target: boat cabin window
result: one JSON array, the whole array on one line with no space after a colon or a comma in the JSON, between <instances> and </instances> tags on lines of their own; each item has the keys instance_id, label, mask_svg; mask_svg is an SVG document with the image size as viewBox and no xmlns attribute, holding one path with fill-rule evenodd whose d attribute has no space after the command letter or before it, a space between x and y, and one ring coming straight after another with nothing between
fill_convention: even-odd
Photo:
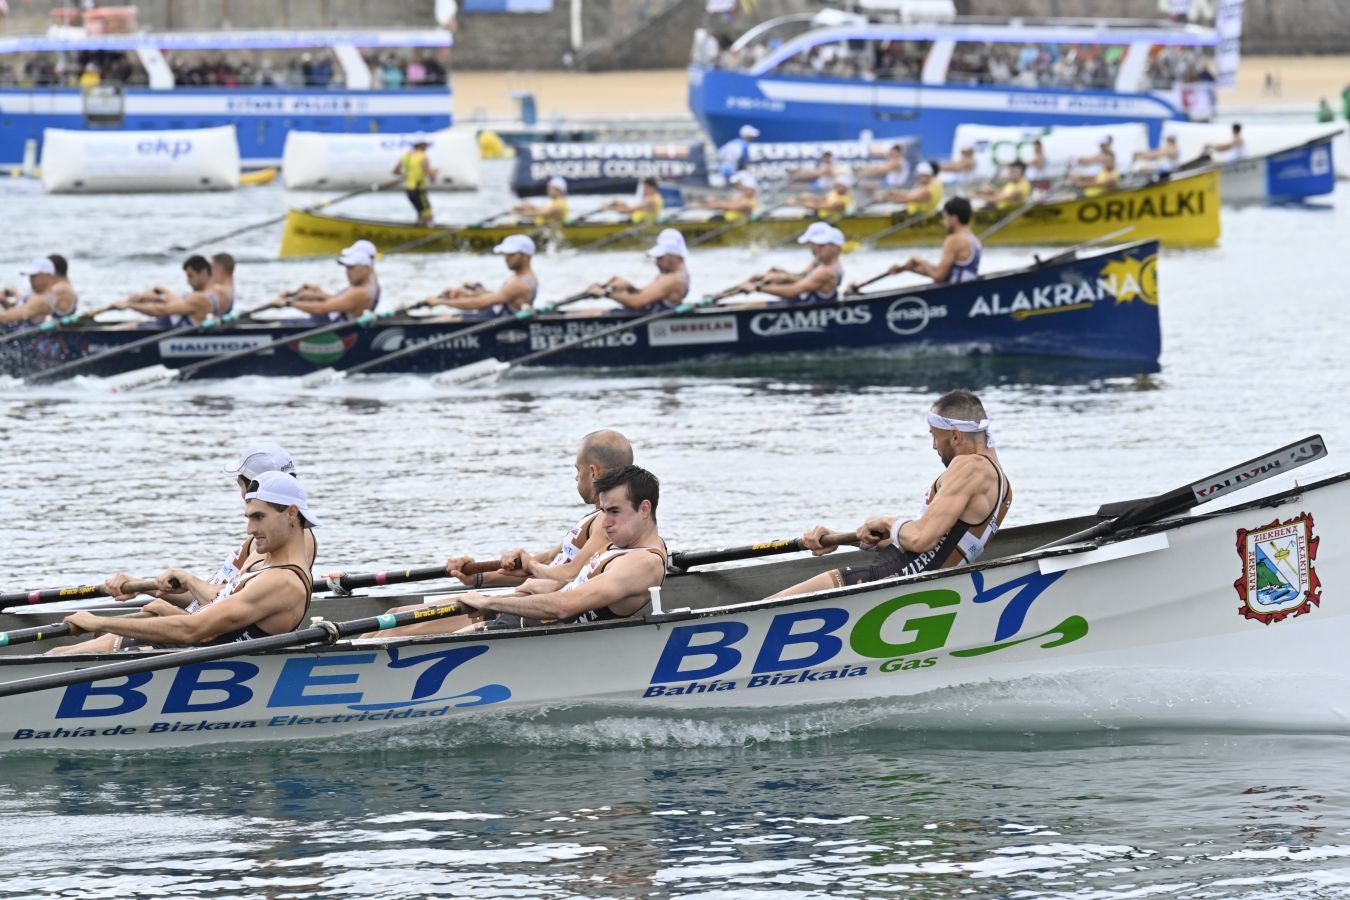
<instances>
[{"instance_id":1,"label":"boat cabin window","mask_svg":"<svg viewBox=\"0 0 1350 900\"><path fill-rule=\"evenodd\" d=\"M102 50L75 52L40 52L0 58L0 87L78 87L87 88L100 85L141 86L148 84L147 73L134 53Z\"/></svg>"},{"instance_id":2,"label":"boat cabin window","mask_svg":"<svg viewBox=\"0 0 1350 900\"><path fill-rule=\"evenodd\" d=\"M931 45L929 41L872 40L851 40L820 44L785 60L771 71L777 74L874 81L918 81Z\"/></svg>"},{"instance_id":3,"label":"boat cabin window","mask_svg":"<svg viewBox=\"0 0 1350 900\"><path fill-rule=\"evenodd\" d=\"M958 42L952 56L947 79L949 83L1005 86L1109 89L1114 85L1125 50L1125 45Z\"/></svg>"}]
</instances>

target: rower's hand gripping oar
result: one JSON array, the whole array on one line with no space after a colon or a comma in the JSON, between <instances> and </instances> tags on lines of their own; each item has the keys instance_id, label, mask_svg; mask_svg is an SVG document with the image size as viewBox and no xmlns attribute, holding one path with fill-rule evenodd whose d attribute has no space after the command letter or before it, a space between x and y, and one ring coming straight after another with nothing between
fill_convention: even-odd
<instances>
[{"instance_id":1,"label":"rower's hand gripping oar","mask_svg":"<svg viewBox=\"0 0 1350 900\"><path fill-rule=\"evenodd\" d=\"M719 548L711 550L674 552L670 557L670 567L685 570L694 567L729 561L748 559L808 550L801 537L736 547ZM830 532L822 537L821 544L828 547L834 547L858 544L858 538L854 532Z\"/></svg>"},{"instance_id":2,"label":"rower's hand gripping oar","mask_svg":"<svg viewBox=\"0 0 1350 900\"><path fill-rule=\"evenodd\" d=\"M1250 485L1325 457L1328 453L1321 435L1313 435L1299 441L1186 485L1153 497L1104 505L1098 511L1098 516L1110 516L1109 520L1039 547L1031 552L1090 541L1127 528L1142 526L1182 512Z\"/></svg>"},{"instance_id":3,"label":"rower's hand gripping oar","mask_svg":"<svg viewBox=\"0 0 1350 900\"><path fill-rule=\"evenodd\" d=\"M0 344L45 333L49 333L95 319L98 316L115 308L115 304L110 304L84 313L77 312L67 316L51 318L37 325L27 328L19 329L0 336Z\"/></svg>"},{"instance_id":4,"label":"rower's hand gripping oar","mask_svg":"<svg viewBox=\"0 0 1350 900\"><path fill-rule=\"evenodd\" d=\"M0 593L0 607L5 607L1 611L8 612L12 606L71 601L110 596L102 584L65 588L41 589ZM157 583L152 579L126 581L122 591L128 594L148 592L157 589Z\"/></svg>"},{"instance_id":5,"label":"rower's hand gripping oar","mask_svg":"<svg viewBox=\"0 0 1350 900\"><path fill-rule=\"evenodd\" d=\"M696 309L714 304L720 299L745 292L738 286L715 295L706 297L694 303L682 303L674 308L638 317L565 342L556 346L536 351L506 363L492 357L445 371L433 377L434 382L443 386L457 386L497 378L514 369L587 343L597 341L614 334L632 330L669 317L686 314Z\"/></svg>"},{"instance_id":6,"label":"rower's hand gripping oar","mask_svg":"<svg viewBox=\"0 0 1350 900\"><path fill-rule=\"evenodd\" d=\"M460 614L465 610L457 603L445 603L395 614L391 613L342 622L330 622L318 619L309 627L286 633L251 640L139 657L135 659L23 679L0 684L0 698L125 676L181 667L185 665L311 644L332 645L345 638Z\"/></svg>"},{"instance_id":7,"label":"rower's hand gripping oar","mask_svg":"<svg viewBox=\"0 0 1350 900\"><path fill-rule=\"evenodd\" d=\"M312 388L340 381L348 376L379 367L397 359L429 350L460 338L502 328L509 324L526 321L536 316L550 313L562 307L589 297L589 292L582 292L553 303L534 308L526 308L508 316L501 316L454 331L425 342L401 348L342 370L338 370L328 367L305 376L300 380L303 387Z\"/></svg>"},{"instance_id":8,"label":"rower's hand gripping oar","mask_svg":"<svg viewBox=\"0 0 1350 900\"><path fill-rule=\"evenodd\" d=\"M169 252L185 252L193 250L284 221L289 214L288 212L261 222L238 228L189 245L174 245L169 248ZM300 210L307 213L314 213L346 200L369 193L378 192L400 184L402 179L392 179L385 182L373 184L318 203Z\"/></svg>"}]
</instances>

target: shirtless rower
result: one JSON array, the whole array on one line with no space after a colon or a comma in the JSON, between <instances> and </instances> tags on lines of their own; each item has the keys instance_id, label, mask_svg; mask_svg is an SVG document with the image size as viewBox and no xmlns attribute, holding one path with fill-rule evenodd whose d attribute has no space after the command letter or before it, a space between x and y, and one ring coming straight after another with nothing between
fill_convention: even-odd
<instances>
[{"instance_id":1,"label":"shirtless rower","mask_svg":"<svg viewBox=\"0 0 1350 900\"><path fill-rule=\"evenodd\" d=\"M888 190L879 195L874 202L883 203L900 203L906 205L906 212L911 216L924 215L938 209L942 205L945 193L942 183L936 176L936 170L930 162L922 161L915 167L916 183L913 188L902 190Z\"/></svg>"},{"instance_id":2,"label":"shirtless rower","mask_svg":"<svg viewBox=\"0 0 1350 900\"><path fill-rule=\"evenodd\" d=\"M219 317L232 309L232 297L212 283L212 265L204 256L192 255L184 262L183 267L189 291L181 296L167 287L158 286L148 291L143 291L112 305L112 309L127 309L157 317L157 326L166 328L200 324L209 317Z\"/></svg>"},{"instance_id":3,"label":"shirtless rower","mask_svg":"<svg viewBox=\"0 0 1350 900\"><path fill-rule=\"evenodd\" d=\"M656 223L664 213L664 200L660 192L658 180L653 177L647 177L641 181L641 198L637 203L631 203L621 200L614 200L604 205L601 209L629 215L632 224Z\"/></svg>"},{"instance_id":4,"label":"shirtless rower","mask_svg":"<svg viewBox=\"0 0 1350 900\"><path fill-rule=\"evenodd\" d=\"M446 306L460 311L460 319L482 319L499 317L531 307L538 292L538 279L532 269L532 258L536 251L535 242L525 234L511 234L495 246L492 252L503 256L505 263L511 274L496 291L489 291L481 284L467 282L455 288L448 289L422 302L423 306Z\"/></svg>"},{"instance_id":5,"label":"shirtless rower","mask_svg":"<svg viewBox=\"0 0 1350 900\"><path fill-rule=\"evenodd\" d=\"M576 488L581 499L591 507L563 536L558 545L540 553L532 554L522 548L502 553L500 569L496 572L466 574L464 569L474 558L470 556L451 557L446 563L446 574L473 588L517 586L530 577L565 582L572 580L584 564L607 547L610 541L601 527L595 482L608 473L632 465L633 453L630 443L620 432L605 429L590 433L583 438L575 457ZM471 623L465 615L437 619L364 635L370 637L453 633ZM409 611L439 602L393 608L390 613ZM339 577L342 573L334 573L329 578Z\"/></svg>"},{"instance_id":6,"label":"shirtless rower","mask_svg":"<svg viewBox=\"0 0 1350 900\"><path fill-rule=\"evenodd\" d=\"M59 317L57 310L59 300L53 289L56 282L56 266L49 257L36 257L19 273L29 278L30 292L20 298L12 289L7 289L6 297L17 297L13 306L0 310L0 325L37 325L52 317Z\"/></svg>"},{"instance_id":7,"label":"shirtless rower","mask_svg":"<svg viewBox=\"0 0 1350 900\"><path fill-rule=\"evenodd\" d=\"M936 282L948 284L974 280L978 277L982 246L969 227L972 215L972 208L969 201L960 197L953 197L944 204L942 220L947 233L942 246L942 253L936 263L930 263L917 256L910 257L905 263L892 265L889 270L889 275L896 275L906 272L914 272L932 279Z\"/></svg>"},{"instance_id":8,"label":"shirtless rower","mask_svg":"<svg viewBox=\"0 0 1350 900\"><path fill-rule=\"evenodd\" d=\"M690 276L686 267L687 247L683 236L677 229L664 229L659 233L655 245L645 253L656 265L659 274L646 287L639 288L620 276L613 276L604 284L594 283L588 287L588 293L595 297L607 296L625 308L650 312L674 309L687 297L690 286Z\"/></svg>"},{"instance_id":9,"label":"shirtless rower","mask_svg":"<svg viewBox=\"0 0 1350 900\"><path fill-rule=\"evenodd\" d=\"M182 611L191 614L214 601L217 597L224 598L232 591L241 577L258 565L262 555L255 545L253 538L249 536L238 550L230 553L217 571L206 583L216 586L217 594L199 598L184 588L164 590L157 589L148 593ZM296 478L293 457L285 450L276 444L260 443L249 447L234 461L223 465L224 473L235 477L241 496L247 492L249 484L264 472L280 472ZM53 649L50 654L109 652L120 649L122 638L118 635L104 634L81 643ZM133 599L138 594L126 591L126 583L136 579L124 572L119 572L104 581L105 591L110 598L119 602ZM317 545L312 530L305 533L311 569L317 554ZM157 604L153 607L166 615L167 607Z\"/></svg>"},{"instance_id":10,"label":"shirtless rower","mask_svg":"<svg viewBox=\"0 0 1350 900\"><path fill-rule=\"evenodd\" d=\"M1228 141L1219 143L1205 144L1202 151L1206 153L1228 153L1228 162L1243 159L1246 153L1245 142L1242 135L1242 124L1234 123L1231 128L1231 136Z\"/></svg>"},{"instance_id":11,"label":"shirtless rower","mask_svg":"<svg viewBox=\"0 0 1350 900\"><path fill-rule=\"evenodd\" d=\"M958 152L958 156L941 163L940 168L940 173L945 176L943 181L963 182L971 179L975 176L977 169L974 146L962 146Z\"/></svg>"},{"instance_id":12,"label":"shirtless rower","mask_svg":"<svg viewBox=\"0 0 1350 900\"><path fill-rule=\"evenodd\" d=\"M530 203L519 204L510 211L517 216L532 217L536 225L555 224L560 225L565 223L569 217L568 202L568 183L562 176L554 176L549 179L546 186L547 201L541 205Z\"/></svg>"},{"instance_id":13,"label":"shirtless rower","mask_svg":"<svg viewBox=\"0 0 1350 900\"><path fill-rule=\"evenodd\" d=\"M793 273L775 268L746 280L740 287L746 293L768 293L794 304L832 302L838 299L844 276L843 268L839 258L845 239L841 230L824 222L813 222L798 239L797 243L809 245L812 256L812 265L804 274Z\"/></svg>"},{"instance_id":14,"label":"shirtless rower","mask_svg":"<svg viewBox=\"0 0 1350 900\"><path fill-rule=\"evenodd\" d=\"M63 255L53 253L48 255L48 259L52 261L55 271L55 276L48 293L55 298L55 308L52 313L54 317L66 317L76 313L78 306L78 296L71 283L68 276L68 261Z\"/></svg>"},{"instance_id":15,"label":"shirtless rower","mask_svg":"<svg viewBox=\"0 0 1350 900\"><path fill-rule=\"evenodd\" d=\"M663 584L669 552L659 534L656 516L660 482L651 472L631 464L611 471L594 481L603 530L609 542L606 549L590 557L574 578L566 582L536 578L525 582L515 594L503 596L469 592L458 597L462 604L477 610L520 616L524 626L551 623L577 624L627 618L639 612L650 600L649 589Z\"/></svg>"},{"instance_id":16,"label":"shirtless rower","mask_svg":"<svg viewBox=\"0 0 1350 900\"><path fill-rule=\"evenodd\" d=\"M270 305L275 307L290 306L319 319L334 321L350 320L375 309L380 297L380 288L374 267L376 251L374 244L367 240L360 240L341 251L337 260L345 269L348 285L331 295L316 285L305 284L288 294L283 294L272 301Z\"/></svg>"},{"instance_id":17,"label":"shirtless rower","mask_svg":"<svg viewBox=\"0 0 1350 900\"><path fill-rule=\"evenodd\" d=\"M236 292L234 280L235 258L227 252L217 252L211 256L211 280L213 287L223 295L228 305L231 309L236 298Z\"/></svg>"},{"instance_id":18,"label":"shirtless rower","mask_svg":"<svg viewBox=\"0 0 1350 900\"><path fill-rule=\"evenodd\" d=\"M190 614L163 600L155 600L146 606L147 617L102 617L84 610L64 618L73 633L117 634L140 646L165 646L212 645L257 639L293 631L305 622L312 593L309 550L305 533L318 522L309 509L305 492L292 476L279 472L264 472L251 482L244 497L247 530L261 556L260 564L240 577L227 597L220 597L220 587L179 568L168 568L155 579L163 590L183 585L196 599L213 601Z\"/></svg>"},{"instance_id":19,"label":"shirtless rower","mask_svg":"<svg viewBox=\"0 0 1350 900\"><path fill-rule=\"evenodd\" d=\"M1159 174L1169 173L1179 164L1180 158L1179 146L1175 135L1168 135L1158 148L1135 151L1132 158L1132 165L1135 171Z\"/></svg>"},{"instance_id":20,"label":"shirtless rower","mask_svg":"<svg viewBox=\"0 0 1350 900\"><path fill-rule=\"evenodd\" d=\"M750 171L739 171L732 174L728 180L737 190L731 198L700 198L690 203L689 207L715 210L721 212L724 219L729 222L752 216L756 213L758 206L758 181Z\"/></svg>"},{"instance_id":21,"label":"shirtless rower","mask_svg":"<svg viewBox=\"0 0 1350 900\"><path fill-rule=\"evenodd\" d=\"M775 597L789 596L898 576L906 576L976 561L999 528L1012 501L1012 488L1002 469L989 430L989 419L980 400L972 392L958 390L942 395L926 417L933 445L946 469L927 490L920 515L910 521L884 515L869 517L855 532L863 546L880 550L873 565L830 570L779 592ZM819 525L803 536L803 543L818 556L834 550L819 541L830 529Z\"/></svg>"}]
</instances>

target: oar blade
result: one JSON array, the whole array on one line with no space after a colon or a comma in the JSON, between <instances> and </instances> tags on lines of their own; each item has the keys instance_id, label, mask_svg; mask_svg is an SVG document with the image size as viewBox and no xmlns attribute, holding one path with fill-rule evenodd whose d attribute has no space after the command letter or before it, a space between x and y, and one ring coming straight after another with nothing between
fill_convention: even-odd
<instances>
[{"instance_id":1,"label":"oar blade","mask_svg":"<svg viewBox=\"0 0 1350 900\"><path fill-rule=\"evenodd\" d=\"M330 367L326 367L303 376L300 383L303 388L312 389L335 383L346 377L346 373Z\"/></svg>"},{"instance_id":2,"label":"oar blade","mask_svg":"<svg viewBox=\"0 0 1350 900\"><path fill-rule=\"evenodd\" d=\"M454 387L472 384L483 384L495 379L511 366L495 358L492 357L445 371L433 377L433 382L444 387Z\"/></svg>"},{"instance_id":3,"label":"oar blade","mask_svg":"<svg viewBox=\"0 0 1350 900\"><path fill-rule=\"evenodd\" d=\"M161 364L154 365L101 379L98 383L101 387L111 393L122 393L163 384L177 379L178 375L177 371Z\"/></svg>"}]
</instances>

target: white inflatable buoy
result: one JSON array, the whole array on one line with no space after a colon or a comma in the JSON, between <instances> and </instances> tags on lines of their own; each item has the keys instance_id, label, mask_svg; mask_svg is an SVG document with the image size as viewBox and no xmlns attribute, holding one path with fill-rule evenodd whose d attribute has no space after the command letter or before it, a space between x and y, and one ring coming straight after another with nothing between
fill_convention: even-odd
<instances>
[{"instance_id":1,"label":"white inflatable buoy","mask_svg":"<svg viewBox=\"0 0 1350 900\"><path fill-rule=\"evenodd\" d=\"M43 187L49 193L138 193L231 190L239 185L240 158L234 125L203 129L156 131L98 131L45 129L40 165Z\"/></svg>"},{"instance_id":2,"label":"white inflatable buoy","mask_svg":"<svg viewBox=\"0 0 1350 900\"><path fill-rule=\"evenodd\" d=\"M472 130L445 129L440 131L420 134L412 133L343 134L296 131L289 132L284 146L282 168L284 182L287 189L356 189L389 180L393 169L404 152L412 148L414 141L421 138L429 141L428 159L437 176L430 188L434 190L477 190L479 183L477 137Z\"/></svg>"}]
</instances>

